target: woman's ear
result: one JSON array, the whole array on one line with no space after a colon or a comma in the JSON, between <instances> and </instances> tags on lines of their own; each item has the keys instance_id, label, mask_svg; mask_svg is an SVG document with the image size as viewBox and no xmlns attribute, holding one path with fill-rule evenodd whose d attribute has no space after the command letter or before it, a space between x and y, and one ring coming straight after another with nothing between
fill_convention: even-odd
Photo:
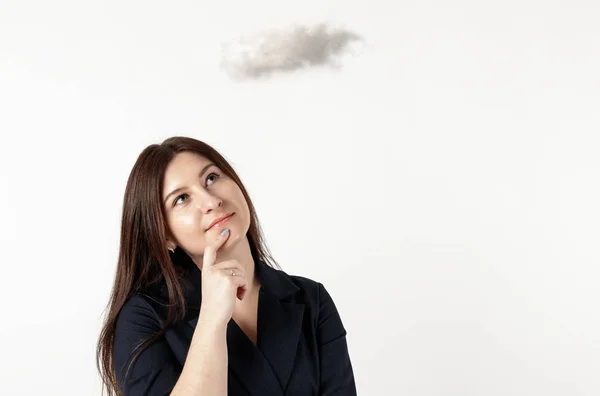
<instances>
[{"instance_id":1,"label":"woman's ear","mask_svg":"<svg viewBox=\"0 0 600 396\"><path fill-rule=\"evenodd\" d=\"M174 253L175 249L177 248L176 244L169 240L167 240L166 246L168 250Z\"/></svg>"},{"instance_id":2,"label":"woman's ear","mask_svg":"<svg viewBox=\"0 0 600 396\"><path fill-rule=\"evenodd\" d=\"M167 249L172 252L174 252L177 247L177 244L173 241L171 236L169 232L167 230L166 242L165 244Z\"/></svg>"}]
</instances>

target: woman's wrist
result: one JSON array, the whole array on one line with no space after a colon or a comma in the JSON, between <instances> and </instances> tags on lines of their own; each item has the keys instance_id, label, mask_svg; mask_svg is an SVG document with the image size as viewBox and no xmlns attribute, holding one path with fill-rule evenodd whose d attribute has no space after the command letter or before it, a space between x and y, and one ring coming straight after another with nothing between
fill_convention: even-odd
<instances>
[{"instance_id":1,"label":"woman's wrist","mask_svg":"<svg viewBox=\"0 0 600 396\"><path fill-rule=\"evenodd\" d=\"M201 308L199 315L197 326L208 331L216 331L214 332L225 331L227 328L228 323L223 321L222 319L218 319L209 313L204 311Z\"/></svg>"}]
</instances>

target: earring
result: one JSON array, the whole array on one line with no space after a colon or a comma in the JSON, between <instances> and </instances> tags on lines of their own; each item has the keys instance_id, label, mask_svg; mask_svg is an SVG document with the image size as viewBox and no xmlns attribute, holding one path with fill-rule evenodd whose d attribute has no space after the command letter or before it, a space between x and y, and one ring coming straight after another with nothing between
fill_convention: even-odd
<instances>
[{"instance_id":1,"label":"earring","mask_svg":"<svg viewBox=\"0 0 600 396\"><path fill-rule=\"evenodd\" d=\"M168 250L172 253L176 252L175 251L175 249L170 247L168 247Z\"/></svg>"}]
</instances>

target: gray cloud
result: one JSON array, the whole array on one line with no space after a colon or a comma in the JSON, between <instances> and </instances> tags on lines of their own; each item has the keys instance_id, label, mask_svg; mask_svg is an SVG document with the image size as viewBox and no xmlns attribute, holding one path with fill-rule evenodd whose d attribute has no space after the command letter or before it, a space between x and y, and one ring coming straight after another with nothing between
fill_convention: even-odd
<instances>
[{"instance_id":1,"label":"gray cloud","mask_svg":"<svg viewBox=\"0 0 600 396\"><path fill-rule=\"evenodd\" d=\"M223 46L221 66L235 80L253 79L272 74L274 72L288 72L307 67L324 66L339 67L336 57L348 51L348 45L353 41L362 40L361 36L351 31L330 28L324 23L311 26L302 26L294 25L287 29L271 30L262 31L253 36L244 37L235 42Z\"/></svg>"}]
</instances>

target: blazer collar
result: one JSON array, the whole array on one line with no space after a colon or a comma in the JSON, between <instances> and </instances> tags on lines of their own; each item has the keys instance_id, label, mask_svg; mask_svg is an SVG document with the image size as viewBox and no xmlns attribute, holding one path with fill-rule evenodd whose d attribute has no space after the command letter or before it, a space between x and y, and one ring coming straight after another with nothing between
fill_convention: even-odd
<instances>
[{"instance_id":1,"label":"blazer collar","mask_svg":"<svg viewBox=\"0 0 600 396\"><path fill-rule=\"evenodd\" d=\"M290 276L284 272L271 267L261 260L255 260L256 276L260 279L261 286L259 293L257 325L258 341L255 346L232 318L227 325L228 358L230 371L247 389L251 395L264 395L283 396L293 368L304 316L304 304L296 301L291 297L301 289L293 283ZM197 313L186 321L194 329L198 321ZM190 334L194 333L190 328Z\"/></svg>"},{"instance_id":2,"label":"blazer collar","mask_svg":"<svg viewBox=\"0 0 600 396\"><path fill-rule=\"evenodd\" d=\"M255 258L255 276L257 276L261 285L261 290L267 292L279 300L282 300L293 295L300 290L291 280L290 276L284 272L269 266L262 260ZM182 284L184 294L186 311L190 309L194 311L200 308L202 295L201 284L201 272L194 262L186 256L182 261L183 271L180 281ZM155 300L167 306L169 299L166 284L163 279L159 284L156 284L149 287L146 295L153 296Z\"/></svg>"},{"instance_id":3,"label":"blazer collar","mask_svg":"<svg viewBox=\"0 0 600 396\"><path fill-rule=\"evenodd\" d=\"M278 299L281 300L286 298L294 294L301 289L292 282L289 275L284 272L271 267L261 260L255 260L255 274L259 280L261 285L261 289L268 292Z\"/></svg>"},{"instance_id":4,"label":"blazer collar","mask_svg":"<svg viewBox=\"0 0 600 396\"><path fill-rule=\"evenodd\" d=\"M284 272L269 266L263 261L259 259L255 259L255 276L258 277L261 286L261 290L267 292L279 300L285 299L293 295L301 289L291 281L290 276ZM202 294L201 285L201 272L194 263L194 268L188 269L189 273L182 279L184 290L186 309L199 309L201 304L201 298Z\"/></svg>"}]
</instances>

